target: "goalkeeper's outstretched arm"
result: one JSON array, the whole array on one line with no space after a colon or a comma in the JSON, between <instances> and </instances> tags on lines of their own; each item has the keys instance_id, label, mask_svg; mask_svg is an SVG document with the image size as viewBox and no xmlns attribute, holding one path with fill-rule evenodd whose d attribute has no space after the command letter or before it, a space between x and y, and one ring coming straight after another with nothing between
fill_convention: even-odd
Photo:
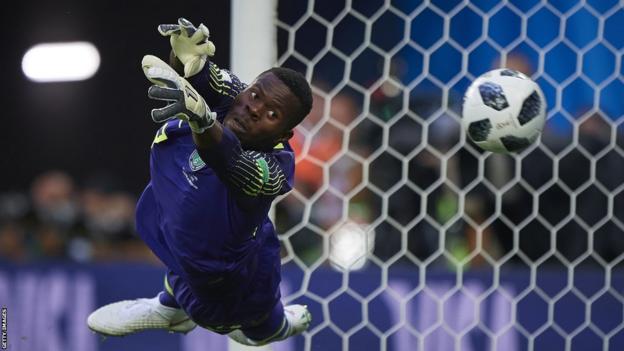
<instances>
[{"instance_id":1,"label":"goalkeeper's outstretched arm","mask_svg":"<svg viewBox=\"0 0 624 351\"><path fill-rule=\"evenodd\" d=\"M256 200L270 198L289 191L290 187L278 160L275 156L267 152L244 150L238 137L231 131L223 127L203 98L186 79L182 78L166 63L154 56L148 55L143 58L142 65L145 75L154 85L149 88L148 96L153 99L167 101L167 106L152 110L152 119L157 122L163 122L175 118L187 121L192 131L192 136L202 159L212 167L223 181L238 194L243 206L254 206ZM294 165L294 159L289 159L282 163ZM270 142L271 148L275 144ZM283 134L287 136L292 132ZM294 157L290 155L281 157Z\"/></svg>"}]
</instances>

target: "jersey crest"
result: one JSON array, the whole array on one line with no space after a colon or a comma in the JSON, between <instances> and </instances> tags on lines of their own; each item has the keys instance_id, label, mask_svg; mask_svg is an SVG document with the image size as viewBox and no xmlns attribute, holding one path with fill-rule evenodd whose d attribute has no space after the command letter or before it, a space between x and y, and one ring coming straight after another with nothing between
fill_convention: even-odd
<instances>
[{"instance_id":1,"label":"jersey crest","mask_svg":"<svg viewBox=\"0 0 624 351\"><path fill-rule=\"evenodd\" d=\"M199 155L197 150L194 150L189 157L189 165L190 169L194 172L206 167L206 163L203 161Z\"/></svg>"}]
</instances>

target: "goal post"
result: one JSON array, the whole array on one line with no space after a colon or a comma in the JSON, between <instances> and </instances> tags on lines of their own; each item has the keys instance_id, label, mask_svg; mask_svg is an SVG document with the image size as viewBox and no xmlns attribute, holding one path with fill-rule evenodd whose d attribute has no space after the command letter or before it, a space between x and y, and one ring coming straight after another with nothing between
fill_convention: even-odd
<instances>
[{"instance_id":1,"label":"goal post","mask_svg":"<svg viewBox=\"0 0 624 351\"><path fill-rule=\"evenodd\" d=\"M276 43L276 30L275 25L277 5L276 0L231 0L231 62L230 69L237 74L241 81L249 83L262 72L274 66L276 61L277 52ZM242 345L228 338L228 351L272 351L273 347L269 345L254 347Z\"/></svg>"},{"instance_id":2,"label":"goal post","mask_svg":"<svg viewBox=\"0 0 624 351\"><path fill-rule=\"evenodd\" d=\"M276 0L264 0L260 2L251 0L231 0L231 7L231 66L231 71L236 73L243 82L250 82L260 73L270 68L275 64L277 52L276 45L276 29L274 23L276 16L277 4Z\"/></svg>"}]
</instances>

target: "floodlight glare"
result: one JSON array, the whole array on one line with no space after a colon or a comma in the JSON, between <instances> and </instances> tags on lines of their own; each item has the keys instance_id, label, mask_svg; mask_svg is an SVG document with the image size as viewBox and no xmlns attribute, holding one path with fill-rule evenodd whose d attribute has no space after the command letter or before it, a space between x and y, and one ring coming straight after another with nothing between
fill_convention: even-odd
<instances>
[{"instance_id":1,"label":"floodlight glare","mask_svg":"<svg viewBox=\"0 0 624 351\"><path fill-rule=\"evenodd\" d=\"M93 76L98 70L100 63L100 56L98 50L92 43L86 42L61 42L57 43L46 43L38 44L30 48L25 54L22 60L22 69L25 75L31 80L37 82L47 82L74 81L85 80Z\"/></svg>"}]
</instances>

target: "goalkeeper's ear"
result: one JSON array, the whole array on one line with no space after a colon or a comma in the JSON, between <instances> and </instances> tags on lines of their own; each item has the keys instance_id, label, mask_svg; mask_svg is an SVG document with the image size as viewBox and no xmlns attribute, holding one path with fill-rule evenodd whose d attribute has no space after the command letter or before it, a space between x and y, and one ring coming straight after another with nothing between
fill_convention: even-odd
<instances>
[{"instance_id":1,"label":"goalkeeper's ear","mask_svg":"<svg viewBox=\"0 0 624 351\"><path fill-rule=\"evenodd\" d=\"M173 50L170 51L169 60L169 65L181 76L185 75L184 74L184 66L181 61L177 58Z\"/></svg>"}]
</instances>

